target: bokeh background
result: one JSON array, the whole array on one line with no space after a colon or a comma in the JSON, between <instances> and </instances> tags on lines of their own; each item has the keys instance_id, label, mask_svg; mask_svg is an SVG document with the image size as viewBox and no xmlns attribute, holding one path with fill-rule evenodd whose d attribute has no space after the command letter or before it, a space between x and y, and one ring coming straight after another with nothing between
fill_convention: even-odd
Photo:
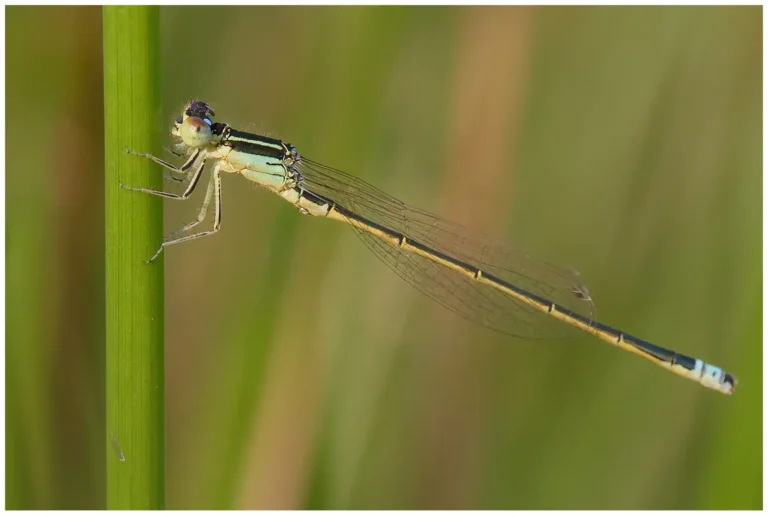
<instances>
[{"instance_id":1,"label":"bokeh background","mask_svg":"<svg viewBox=\"0 0 768 516\"><path fill-rule=\"evenodd\" d=\"M579 270L596 302L600 321L724 367L737 374L741 384L734 397L721 396L589 337L559 341L520 342L473 325L420 295L378 261L346 227L300 215L283 201L235 177L224 177L224 227L217 236L172 248L166 254L166 505L170 508L401 508L554 509L762 508L762 153L762 12L760 7L576 8L220 7L161 9L164 112L169 123L190 96L207 100L230 125L289 140L306 156L348 170L405 201L505 239L546 260ZM7 508L99 508L105 505L103 124L100 8L7 7L6 20L6 502ZM166 203L166 230L171 231L193 217L203 192L188 203Z\"/></svg>"}]
</instances>

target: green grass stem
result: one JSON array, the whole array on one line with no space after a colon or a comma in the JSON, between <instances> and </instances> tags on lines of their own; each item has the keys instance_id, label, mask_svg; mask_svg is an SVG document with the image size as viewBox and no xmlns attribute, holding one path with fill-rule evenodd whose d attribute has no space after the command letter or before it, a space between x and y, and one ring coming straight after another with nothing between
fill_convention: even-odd
<instances>
[{"instance_id":1,"label":"green grass stem","mask_svg":"<svg viewBox=\"0 0 768 516\"><path fill-rule=\"evenodd\" d=\"M153 254L163 239L162 199L120 189L119 183L160 189L163 175L151 161L124 154L126 149L157 153L160 121L158 40L159 16L158 7L130 7L108 6L103 8L104 96L105 105L106 303L106 381L107 509L159 509L164 507L164 322L163 257L148 265L144 261Z\"/></svg>"}]
</instances>

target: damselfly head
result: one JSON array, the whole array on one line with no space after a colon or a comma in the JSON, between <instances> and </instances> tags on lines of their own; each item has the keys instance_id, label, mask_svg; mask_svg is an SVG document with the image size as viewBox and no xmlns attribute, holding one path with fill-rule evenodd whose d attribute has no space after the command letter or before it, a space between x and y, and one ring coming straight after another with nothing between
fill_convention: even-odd
<instances>
[{"instance_id":1,"label":"damselfly head","mask_svg":"<svg viewBox=\"0 0 768 516\"><path fill-rule=\"evenodd\" d=\"M185 116L190 117L195 117L207 120L210 126L211 121L215 114L211 107L205 102L198 100L191 100L185 108Z\"/></svg>"},{"instance_id":2,"label":"damselfly head","mask_svg":"<svg viewBox=\"0 0 768 516\"><path fill-rule=\"evenodd\" d=\"M182 140L183 144L191 148L199 148L210 144L213 136L211 127L213 117L216 115L209 105L202 101L195 100L191 100L185 107L182 115L176 118L174 126L171 133Z\"/></svg>"}]
</instances>

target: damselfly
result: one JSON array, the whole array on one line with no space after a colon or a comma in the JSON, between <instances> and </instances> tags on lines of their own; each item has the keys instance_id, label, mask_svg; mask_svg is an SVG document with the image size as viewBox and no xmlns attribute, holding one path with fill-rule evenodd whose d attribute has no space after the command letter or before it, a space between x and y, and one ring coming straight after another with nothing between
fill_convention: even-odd
<instances>
[{"instance_id":1,"label":"damselfly","mask_svg":"<svg viewBox=\"0 0 768 516\"><path fill-rule=\"evenodd\" d=\"M350 225L370 250L403 279L439 303L470 320L495 330L520 338L548 337L552 326L546 322L556 320L593 335L604 341L641 356L679 375L726 394L731 394L736 386L735 378L718 367L655 345L593 320L594 306L588 291L580 282L577 274L559 269L514 250L505 245L424 211L407 205L354 176L302 157L293 146L282 141L237 130L224 123L213 122L214 112L205 102L195 100L188 103L172 128L179 157L187 155L185 163L179 167L152 155L127 151L132 154L148 158L171 171L171 177L186 186L182 194L119 185L124 188L174 199L187 199L196 187L207 162L215 162L201 210L197 218L166 238L149 262L157 258L166 246L210 235L219 230L221 221L221 173L236 173L272 191L298 208L301 213L336 220ZM195 233L189 231L204 220L212 201L214 210L213 228Z\"/></svg>"}]
</instances>

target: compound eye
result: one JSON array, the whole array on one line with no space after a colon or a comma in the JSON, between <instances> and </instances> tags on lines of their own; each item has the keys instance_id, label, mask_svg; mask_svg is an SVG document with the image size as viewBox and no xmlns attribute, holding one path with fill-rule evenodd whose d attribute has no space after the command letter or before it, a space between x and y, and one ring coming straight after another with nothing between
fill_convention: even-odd
<instances>
[{"instance_id":1,"label":"compound eye","mask_svg":"<svg viewBox=\"0 0 768 516\"><path fill-rule=\"evenodd\" d=\"M208 145L212 139L212 131L210 125L205 121L196 117L187 117L182 123L179 129L179 135L186 146L193 148L198 148Z\"/></svg>"}]
</instances>

